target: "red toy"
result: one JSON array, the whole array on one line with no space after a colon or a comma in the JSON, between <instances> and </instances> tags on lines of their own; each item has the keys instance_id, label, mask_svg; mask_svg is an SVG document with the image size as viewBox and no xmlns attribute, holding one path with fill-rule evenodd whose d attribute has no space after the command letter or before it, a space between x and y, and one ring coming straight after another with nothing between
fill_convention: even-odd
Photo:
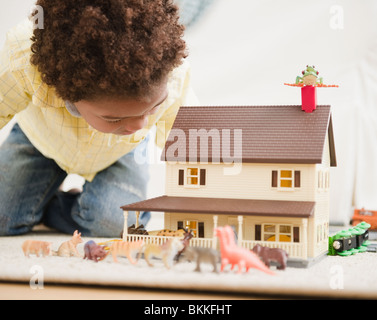
<instances>
[{"instance_id":1,"label":"red toy","mask_svg":"<svg viewBox=\"0 0 377 320\"><path fill-rule=\"evenodd\" d=\"M316 108L317 104L317 98L316 87L314 86L303 86L301 89L302 106L302 110L308 113L309 113L313 112Z\"/></svg>"},{"instance_id":2,"label":"red toy","mask_svg":"<svg viewBox=\"0 0 377 320\"><path fill-rule=\"evenodd\" d=\"M230 226L221 227L215 228L215 234L219 239L220 243L221 255L221 272L227 264L231 264L231 271L236 264L238 267L238 273L241 273L245 267L247 273L250 268L254 268L264 272L271 275L275 274L260 260L256 254L244 248L240 247L236 245L233 231Z\"/></svg>"},{"instance_id":3,"label":"red toy","mask_svg":"<svg viewBox=\"0 0 377 320\"><path fill-rule=\"evenodd\" d=\"M317 100L316 87L338 87L338 85L327 85L323 84L323 81L321 77L318 77L319 73L314 66L307 65L305 70L302 71L302 76L296 76L296 83L292 84L285 83L285 85L292 86L301 87L302 105L302 110L308 113L313 112L316 108L317 104Z\"/></svg>"},{"instance_id":4,"label":"red toy","mask_svg":"<svg viewBox=\"0 0 377 320\"><path fill-rule=\"evenodd\" d=\"M377 230L377 210L366 210L365 208L359 209L356 208L354 211L354 214L351 220L351 224L354 226L358 225L362 221L366 222L371 225L370 228L372 230Z\"/></svg>"}]
</instances>

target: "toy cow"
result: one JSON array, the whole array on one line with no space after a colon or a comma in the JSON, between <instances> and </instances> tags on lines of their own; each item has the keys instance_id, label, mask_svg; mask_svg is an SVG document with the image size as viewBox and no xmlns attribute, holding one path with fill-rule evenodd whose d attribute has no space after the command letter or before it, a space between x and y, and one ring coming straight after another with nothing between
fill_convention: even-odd
<instances>
[{"instance_id":1,"label":"toy cow","mask_svg":"<svg viewBox=\"0 0 377 320\"><path fill-rule=\"evenodd\" d=\"M280 270L285 270L287 264L287 260L288 256L287 252L281 249L264 247L258 244L253 247L252 251L259 256L262 261L266 264L266 266L270 267L270 262L272 261L278 263L277 269Z\"/></svg>"},{"instance_id":2,"label":"toy cow","mask_svg":"<svg viewBox=\"0 0 377 320\"><path fill-rule=\"evenodd\" d=\"M93 240L89 240L91 241L86 242L84 246L84 259L92 260L96 262L100 261L104 259L105 259L108 254L108 253L104 248L103 246L97 245Z\"/></svg>"}]
</instances>

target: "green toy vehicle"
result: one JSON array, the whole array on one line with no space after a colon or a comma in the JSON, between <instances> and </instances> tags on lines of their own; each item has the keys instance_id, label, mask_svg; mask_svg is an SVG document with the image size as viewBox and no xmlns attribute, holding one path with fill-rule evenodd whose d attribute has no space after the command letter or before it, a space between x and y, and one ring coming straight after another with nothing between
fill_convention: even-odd
<instances>
[{"instance_id":1,"label":"green toy vehicle","mask_svg":"<svg viewBox=\"0 0 377 320\"><path fill-rule=\"evenodd\" d=\"M367 246L370 245L369 238L369 229L371 225L365 222L362 222L354 227L344 230L340 231L333 236L329 237L329 250L328 255L335 255L346 256L367 251Z\"/></svg>"}]
</instances>

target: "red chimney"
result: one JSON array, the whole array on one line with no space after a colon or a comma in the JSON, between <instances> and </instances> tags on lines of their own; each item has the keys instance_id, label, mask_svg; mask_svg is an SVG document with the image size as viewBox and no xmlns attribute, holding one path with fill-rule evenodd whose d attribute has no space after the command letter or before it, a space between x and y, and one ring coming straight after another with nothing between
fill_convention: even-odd
<instances>
[{"instance_id":1,"label":"red chimney","mask_svg":"<svg viewBox=\"0 0 377 320\"><path fill-rule=\"evenodd\" d=\"M309 86L304 86L301 88L302 102L302 110L306 112L307 113L311 113L316 109L317 101L316 87L311 85L307 85Z\"/></svg>"}]
</instances>

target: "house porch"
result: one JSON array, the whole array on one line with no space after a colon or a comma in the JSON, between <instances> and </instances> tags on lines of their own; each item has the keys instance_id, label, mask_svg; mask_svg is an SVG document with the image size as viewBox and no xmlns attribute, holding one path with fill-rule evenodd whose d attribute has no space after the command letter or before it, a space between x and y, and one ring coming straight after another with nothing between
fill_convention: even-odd
<instances>
[{"instance_id":1,"label":"house porch","mask_svg":"<svg viewBox=\"0 0 377 320\"><path fill-rule=\"evenodd\" d=\"M238 246L251 249L257 244L272 248L280 248L286 251L291 258L308 259L308 219L314 212L314 202L278 201L235 199L184 198L164 196L129 205L123 207L126 222L128 211L135 211L137 216L140 211L156 211L165 212L165 229L177 230L181 220L203 221L203 230L190 240L190 245L203 247L218 248L217 238L213 234L213 229L220 226L231 225L236 233ZM173 237L142 235L129 235L125 224L123 238L131 241L143 239L145 243L161 244ZM292 240L288 241L278 233L268 238L269 228L276 225L276 231L282 226L291 226ZM261 234L256 234L257 230L262 229ZM295 230L295 241L293 237L293 230Z\"/></svg>"}]
</instances>

